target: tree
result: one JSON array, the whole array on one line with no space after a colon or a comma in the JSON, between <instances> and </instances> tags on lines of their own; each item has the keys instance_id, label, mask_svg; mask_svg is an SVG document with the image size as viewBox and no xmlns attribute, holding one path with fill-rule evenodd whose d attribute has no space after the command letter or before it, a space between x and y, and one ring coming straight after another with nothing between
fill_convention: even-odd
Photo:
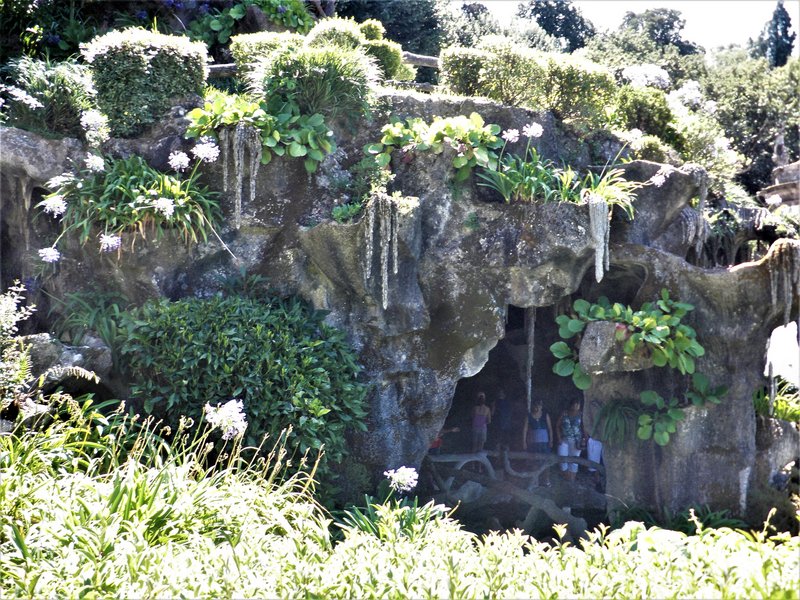
<instances>
[{"instance_id":1,"label":"tree","mask_svg":"<svg viewBox=\"0 0 800 600\"><path fill-rule=\"evenodd\" d=\"M569 0L530 0L525 4L520 4L517 15L522 18L535 20L538 25L551 36L565 40L567 51L571 52L586 45L589 40L595 35L596 31L593 24L582 16L580 11L573 6Z\"/></svg>"},{"instance_id":2,"label":"tree","mask_svg":"<svg viewBox=\"0 0 800 600\"><path fill-rule=\"evenodd\" d=\"M791 19L783 4L783 0L778 0L777 4L770 21L766 23L757 41L751 43L753 57L765 57L772 68L784 66L791 55L796 34L791 32Z\"/></svg>"},{"instance_id":3,"label":"tree","mask_svg":"<svg viewBox=\"0 0 800 600\"><path fill-rule=\"evenodd\" d=\"M671 45L676 47L680 55L687 55L701 53L703 49L696 44L683 39L681 33L686 23L678 10L662 8L649 9L639 14L627 12L624 18L620 29L627 29L637 33L644 34L659 46L666 46Z\"/></svg>"}]
</instances>

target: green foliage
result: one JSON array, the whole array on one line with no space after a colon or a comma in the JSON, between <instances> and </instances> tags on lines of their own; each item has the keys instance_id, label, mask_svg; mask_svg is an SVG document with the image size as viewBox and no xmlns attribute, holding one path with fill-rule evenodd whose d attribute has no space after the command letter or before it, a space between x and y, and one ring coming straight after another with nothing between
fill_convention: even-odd
<instances>
[{"instance_id":1,"label":"green foliage","mask_svg":"<svg viewBox=\"0 0 800 600\"><path fill-rule=\"evenodd\" d=\"M364 507L351 507L346 510L337 526L352 535L357 532L373 536L384 543L396 543L406 540L412 541L425 539L436 528L437 522L446 517L449 510L443 505L437 505L433 500L419 507L417 496L412 499L404 498L399 500L391 498L379 503L375 498L365 495L364 500Z\"/></svg>"},{"instance_id":2,"label":"green foliage","mask_svg":"<svg viewBox=\"0 0 800 600\"><path fill-rule=\"evenodd\" d=\"M800 390L790 382L778 377L776 380L776 391L774 400L774 404L770 407L770 392L768 388L760 388L753 394L753 401L756 414L760 416L771 417L795 423L800 423Z\"/></svg>"},{"instance_id":3,"label":"green foliage","mask_svg":"<svg viewBox=\"0 0 800 600\"><path fill-rule=\"evenodd\" d=\"M360 215L364 205L360 202L352 202L339 205L333 207L331 217L339 223L345 223L350 221L359 215Z\"/></svg>"},{"instance_id":4,"label":"green foliage","mask_svg":"<svg viewBox=\"0 0 800 600\"><path fill-rule=\"evenodd\" d=\"M207 57L205 47L201 44L189 41L186 37L168 36L140 29L129 29L122 31L114 31L94 39L83 48L83 56L90 65L97 94L97 106L108 117L113 135L130 136L141 132L143 128L157 120L175 101L193 94L202 94L207 74Z\"/></svg>"},{"instance_id":5,"label":"green foliage","mask_svg":"<svg viewBox=\"0 0 800 600\"><path fill-rule=\"evenodd\" d=\"M186 299L175 302L153 300L123 319L122 354L128 362L132 378L132 395L143 400L146 410L163 414L169 423L177 423L179 415L187 415L197 420L205 403L216 404L234 398L242 399L250 425L246 442L257 445L263 433L275 436L288 426L287 446L299 456L308 451L315 453L324 448L323 465L330 461L340 462L347 453L345 433L363 428L365 387L355 380L359 370L355 355L341 332L326 325L321 314L311 311L297 299L261 301L245 297Z\"/></svg>"},{"instance_id":6,"label":"green foliage","mask_svg":"<svg viewBox=\"0 0 800 600\"><path fill-rule=\"evenodd\" d=\"M268 99L273 100L277 99L295 106L301 115L311 115L318 113L329 119L345 116L352 119L369 114L369 96L370 86L376 79L375 68L363 52L336 47L314 48L307 47L294 51L281 53L273 58L260 75L261 88Z\"/></svg>"},{"instance_id":7,"label":"green foliage","mask_svg":"<svg viewBox=\"0 0 800 600\"><path fill-rule=\"evenodd\" d=\"M78 292L66 294L63 299L54 299L58 303L50 308L50 317L55 311L59 314L53 324L53 329L61 339L75 345L80 345L87 332L94 332L113 350L117 349L117 336L122 313L129 303L126 297L119 293L106 293L98 291Z\"/></svg>"},{"instance_id":8,"label":"green foliage","mask_svg":"<svg viewBox=\"0 0 800 600\"><path fill-rule=\"evenodd\" d=\"M358 24L360 30L366 40L382 40L385 38L386 30L382 23L376 19L368 19Z\"/></svg>"},{"instance_id":9,"label":"green foliage","mask_svg":"<svg viewBox=\"0 0 800 600\"><path fill-rule=\"evenodd\" d=\"M783 4L783 0L778 0L771 19L765 25L756 43L756 55L767 59L772 68L784 66L791 56L796 34L791 31L791 19Z\"/></svg>"},{"instance_id":10,"label":"green foliage","mask_svg":"<svg viewBox=\"0 0 800 600\"><path fill-rule=\"evenodd\" d=\"M637 128L646 134L656 136L668 144L674 144L676 136L674 125L674 117L663 92L650 87L642 88L625 85L618 90L615 100L610 122L618 127L628 130Z\"/></svg>"},{"instance_id":11,"label":"green foliage","mask_svg":"<svg viewBox=\"0 0 800 600\"><path fill-rule=\"evenodd\" d=\"M132 246L139 237L144 238L151 231L159 238L167 231L174 231L187 242L205 241L220 217L220 212L216 194L199 183L198 162L187 178L163 173L149 166L141 157L135 155L125 159L105 159L103 170L93 170L85 166L75 175L65 174L47 183L52 191L37 207L49 213L48 204L54 200L61 199L67 204L61 220L62 231L58 239L72 232L77 233L80 243L84 244L93 236L101 237L101 251L114 250L121 246L118 239L115 248L109 248L102 242L103 236L129 234Z\"/></svg>"},{"instance_id":12,"label":"green foliage","mask_svg":"<svg viewBox=\"0 0 800 600\"><path fill-rule=\"evenodd\" d=\"M666 8L647 9L642 13L627 12L623 20L620 29L644 35L660 47L674 46L681 55L690 55L702 52L702 48L691 42L682 39L681 33L686 23L685 19L682 20L680 11Z\"/></svg>"},{"instance_id":13,"label":"green foliage","mask_svg":"<svg viewBox=\"0 0 800 600\"><path fill-rule=\"evenodd\" d=\"M246 4L251 3L260 8L267 18L272 22L300 34L306 34L314 25L314 19L308 11L305 4L302 0L247 0Z\"/></svg>"},{"instance_id":14,"label":"green foliage","mask_svg":"<svg viewBox=\"0 0 800 600\"><path fill-rule=\"evenodd\" d=\"M320 161L336 148L332 135L321 114L300 114L298 107L277 97L270 100L252 101L245 96L227 94L218 90L208 89L203 107L194 109L188 113L189 124L186 135L191 138L200 138L204 136L218 137L224 128L231 129L241 124L253 127L258 131L261 141L261 163L268 164L276 156L303 157L306 171L314 173Z\"/></svg>"},{"instance_id":15,"label":"green foliage","mask_svg":"<svg viewBox=\"0 0 800 600\"><path fill-rule=\"evenodd\" d=\"M404 161L411 160L417 152L430 152L440 155L447 147L457 152L451 163L456 170L455 181L462 181L467 179L475 166L496 167L497 158L493 151L502 146L502 141L496 136L500 131L500 127L494 124L486 125L482 117L474 112L468 117L462 116L448 118L434 117L433 123L427 124L421 119L410 119L406 121L396 121L382 127L382 137L379 143L371 144L365 147L365 152L374 156L378 165L384 167L390 164L393 151L401 148Z\"/></svg>"},{"instance_id":16,"label":"green foliage","mask_svg":"<svg viewBox=\"0 0 800 600\"><path fill-rule=\"evenodd\" d=\"M304 37L298 34L289 32L275 32L264 31L256 33L236 35L232 37L229 49L235 62L239 79L246 81L256 62L267 59L277 50L286 51L293 51L299 49L304 43Z\"/></svg>"},{"instance_id":17,"label":"green foliage","mask_svg":"<svg viewBox=\"0 0 800 600\"><path fill-rule=\"evenodd\" d=\"M362 32L359 25L353 19L335 18L326 18L318 21L306 37L306 43L311 47L318 47L337 46L345 49L354 50L363 45L366 41L366 37Z\"/></svg>"},{"instance_id":18,"label":"green foliage","mask_svg":"<svg viewBox=\"0 0 800 600\"><path fill-rule=\"evenodd\" d=\"M31 377L31 363L28 348L16 336L18 329L18 323L28 318L34 311L35 307L24 305L24 287L16 283L0 296L0 410L4 409L12 402L17 401L24 396Z\"/></svg>"},{"instance_id":19,"label":"green foliage","mask_svg":"<svg viewBox=\"0 0 800 600\"><path fill-rule=\"evenodd\" d=\"M334 190L346 196L351 201L332 208L332 217L339 223L349 222L359 215L366 204L374 195L387 193L387 186L394 176L389 169L379 165L372 156L366 156L348 170L347 177L335 180L333 186Z\"/></svg>"},{"instance_id":20,"label":"green foliage","mask_svg":"<svg viewBox=\"0 0 800 600\"><path fill-rule=\"evenodd\" d=\"M535 103L529 105L534 107L539 103L543 108L553 111L557 117L566 120L575 120L595 125L602 122L605 109L613 100L616 89L614 79L608 70L596 63L568 55L548 54L546 61L544 81L540 82L542 97Z\"/></svg>"},{"instance_id":21,"label":"green foliage","mask_svg":"<svg viewBox=\"0 0 800 600\"><path fill-rule=\"evenodd\" d=\"M673 514L666 510L663 518L656 518L646 510L638 507L630 507L615 511L612 515L612 527L623 527L627 521L638 521L649 527L662 527L668 530L680 532L686 535L701 535L704 530L712 529L733 528L742 529L747 527L747 523L732 516L728 510L713 511L708 505L695 505Z\"/></svg>"},{"instance_id":22,"label":"green foliage","mask_svg":"<svg viewBox=\"0 0 800 600\"><path fill-rule=\"evenodd\" d=\"M5 100L5 124L42 134L55 134L79 137L83 132L80 121L82 112L93 107L93 100L91 78L87 68L83 65L70 61L60 63L23 56L10 62L9 67L10 74L16 85L15 89L0 85L0 90Z\"/></svg>"},{"instance_id":23,"label":"green foliage","mask_svg":"<svg viewBox=\"0 0 800 600\"><path fill-rule=\"evenodd\" d=\"M375 58L375 59L384 79L394 79L401 68L403 64L402 49L399 44L386 40L368 40L362 46L366 54Z\"/></svg>"},{"instance_id":24,"label":"green foliage","mask_svg":"<svg viewBox=\"0 0 800 600\"><path fill-rule=\"evenodd\" d=\"M632 159L638 159L667 164L672 164L677 156L677 152L660 138L653 135L645 135L633 140L630 145L630 155Z\"/></svg>"},{"instance_id":25,"label":"green foliage","mask_svg":"<svg viewBox=\"0 0 800 600\"><path fill-rule=\"evenodd\" d=\"M569 0L529 0L528 2L519 4L517 15L524 19L532 19L550 35L563 41L566 51L571 52L584 46L595 34L595 29L592 23L582 15L580 10L574 7Z\"/></svg>"},{"instance_id":26,"label":"green foliage","mask_svg":"<svg viewBox=\"0 0 800 600\"><path fill-rule=\"evenodd\" d=\"M684 418L683 405L703 406L707 403L717 404L727 390L723 387L712 388L707 377L695 371L695 359L704 355L705 349L697 342L695 330L681 321L694 307L689 304L672 300L665 288L656 302L646 303L637 311L620 303L612 304L603 296L594 304L580 298L574 302L572 314L561 314L556 319L559 335L563 339L574 338L583 332L587 323L594 321L607 321L617 323L616 340L623 344L623 352L628 356L644 349L656 367L668 366L684 375L691 375L691 385L682 404L675 397L665 401L657 392L650 390L640 393L641 406L624 401L617 406L609 406L601 411L597 425L607 418L601 430L605 440L611 442L619 441L627 435L634 417L638 420L637 436L644 440L652 438L660 446L666 445L677 428L677 423ZM579 364L577 350L562 340L550 346L551 353L559 360L553 365L553 372L561 376L571 376L578 389L589 389L592 381Z\"/></svg>"},{"instance_id":27,"label":"green foliage","mask_svg":"<svg viewBox=\"0 0 800 600\"><path fill-rule=\"evenodd\" d=\"M475 48L451 47L442 50L440 57L440 86L454 94L469 96L477 96L482 94L481 70L488 61L489 55L486 51Z\"/></svg>"}]
</instances>

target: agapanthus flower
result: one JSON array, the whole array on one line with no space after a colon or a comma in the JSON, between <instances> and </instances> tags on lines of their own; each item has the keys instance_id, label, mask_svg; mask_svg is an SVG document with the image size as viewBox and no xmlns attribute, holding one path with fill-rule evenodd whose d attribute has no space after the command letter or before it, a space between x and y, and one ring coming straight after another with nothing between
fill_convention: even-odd
<instances>
[{"instance_id":1,"label":"agapanthus flower","mask_svg":"<svg viewBox=\"0 0 800 600\"><path fill-rule=\"evenodd\" d=\"M212 407L208 402L204 407L205 418L213 430L218 428L222 430L222 439L229 440L235 437L243 435L247 427L247 423L246 416L243 409L243 402L237 399L233 399L221 406Z\"/></svg>"},{"instance_id":2,"label":"agapanthus flower","mask_svg":"<svg viewBox=\"0 0 800 600\"><path fill-rule=\"evenodd\" d=\"M55 190L75 180L75 176L70 173L66 172L54 177L49 180L44 184L47 189Z\"/></svg>"},{"instance_id":3,"label":"agapanthus flower","mask_svg":"<svg viewBox=\"0 0 800 600\"><path fill-rule=\"evenodd\" d=\"M781 196L777 194L773 194L765 198L765 202L768 207L774 208L782 204L782 200Z\"/></svg>"},{"instance_id":4,"label":"agapanthus flower","mask_svg":"<svg viewBox=\"0 0 800 600\"><path fill-rule=\"evenodd\" d=\"M85 165L88 170L94 172L103 172L105 169L105 162L102 156L96 155L97 154L88 153L85 160Z\"/></svg>"},{"instance_id":5,"label":"agapanthus flower","mask_svg":"<svg viewBox=\"0 0 800 600\"><path fill-rule=\"evenodd\" d=\"M196 144L192 151L195 157L201 161L210 163L216 161L219 155L219 148L213 140L209 140Z\"/></svg>"},{"instance_id":6,"label":"agapanthus flower","mask_svg":"<svg viewBox=\"0 0 800 600\"><path fill-rule=\"evenodd\" d=\"M181 151L178 151L170 153L168 161L170 166L173 170L180 172L188 168L190 160L187 154Z\"/></svg>"},{"instance_id":7,"label":"agapanthus flower","mask_svg":"<svg viewBox=\"0 0 800 600\"><path fill-rule=\"evenodd\" d=\"M538 138L542 136L543 132L543 128L540 123L535 122L531 122L531 123L523 127L523 135L528 138Z\"/></svg>"},{"instance_id":8,"label":"agapanthus flower","mask_svg":"<svg viewBox=\"0 0 800 600\"><path fill-rule=\"evenodd\" d=\"M173 216L175 208L175 204L173 200L169 198L159 197L154 203L154 208L159 212L165 217L169 219Z\"/></svg>"},{"instance_id":9,"label":"agapanthus flower","mask_svg":"<svg viewBox=\"0 0 800 600\"><path fill-rule=\"evenodd\" d=\"M120 246L122 241L120 236L116 235L101 234L100 239L100 248L101 252L111 252L118 249Z\"/></svg>"},{"instance_id":10,"label":"agapanthus flower","mask_svg":"<svg viewBox=\"0 0 800 600\"><path fill-rule=\"evenodd\" d=\"M384 475L389 481L389 485L391 489L397 492L403 493L412 491L417 485L418 481L418 473L414 468L402 466L397 469L385 470Z\"/></svg>"},{"instance_id":11,"label":"agapanthus flower","mask_svg":"<svg viewBox=\"0 0 800 600\"><path fill-rule=\"evenodd\" d=\"M39 256L42 261L46 263L54 263L59 261L61 257L61 253L54 247L46 247L48 248L43 248L38 251Z\"/></svg>"},{"instance_id":12,"label":"agapanthus flower","mask_svg":"<svg viewBox=\"0 0 800 600\"><path fill-rule=\"evenodd\" d=\"M670 77L667 71L657 65L649 64L632 65L623 69L622 73L622 77L634 87L655 87L661 89L665 89L669 87L670 83Z\"/></svg>"},{"instance_id":13,"label":"agapanthus flower","mask_svg":"<svg viewBox=\"0 0 800 600\"><path fill-rule=\"evenodd\" d=\"M511 143L516 143L519 139L519 131L516 129L508 129L502 133L502 137L506 142Z\"/></svg>"},{"instance_id":14,"label":"agapanthus flower","mask_svg":"<svg viewBox=\"0 0 800 600\"><path fill-rule=\"evenodd\" d=\"M2 86L0 89L4 90L11 96L13 100L25 105L29 108L34 110L39 108L43 108L44 106L40 101L29 94L23 89L13 86Z\"/></svg>"},{"instance_id":15,"label":"agapanthus flower","mask_svg":"<svg viewBox=\"0 0 800 600\"><path fill-rule=\"evenodd\" d=\"M92 109L82 112L81 121L81 125L84 130L85 137L90 146L98 146L107 140L109 135L108 117L99 111Z\"/></svg>"},{"instance_id":16,"label":"agapanthus flower","mask_svg":"<svg viewBox=\"0 0 800 600\"><path fill-rule=\"evenodd\" d=\"M54 217L61 216L68 208L63 196L59 195L55 195L47 198L42 202L42 207L44 212L50 214Z\"/></svg>"}]
</instances>

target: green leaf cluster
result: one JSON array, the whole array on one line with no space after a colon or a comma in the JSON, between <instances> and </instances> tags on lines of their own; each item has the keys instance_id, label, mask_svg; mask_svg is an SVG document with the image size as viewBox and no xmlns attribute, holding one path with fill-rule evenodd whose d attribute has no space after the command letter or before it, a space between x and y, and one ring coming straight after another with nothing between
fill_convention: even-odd
<instances>
[{"instance_id":1,"label":"green leaf cluster","mask_svg":"<svg viewBox=\"0 0 800 600\"><path fill-rule=\"evenodd\" d=\"M795 385L779 376L778 375L774 399L774 403L770 407L770 393L768 388L759 388L753 395L753 401L756 414L760 416L768 417L772 417L795 423L800 423L800 391Z\"/></svg>"},{"instance_id":2,"label":"green leaf cluster","mask_svg":"<svg viewBox=\"0 0 800 600\"><path fill-rule=\"evenodd\" d=\"M222 128L234 127L241 123L253 127L259 131L262 147L261 162L266 165L276 156L303 157L306 171L314 172L325 156L336 149L335 141L321 114L305 115L299 113L297 106L283 102L279 99L253 101L245 96L228 94L209 87L203 107L194 109L186 115L190 122L186 132L188 138L197 138L208 136L216 138Z\"/></svg>"},{"instance_id":3,"label":"green leaf cluster","mask_svg":"<svg viewBox=\"0 0 800 600\"><path fill-rule=\"evenodd\" d=\"M150 302L123 317L121 351L130 368L133 396L143 400L146 410L162 414L170 422L176 422L181 414L199 420L204 403L223 403L233 398L242 399L250 426L245 443L258 446L262 434L270 434L275 439L284 428L293 427L287 438L288 446L299 453L324 449L323 466L329 461L341 461L347 452L345 432L364 429L364 400L366 387L355 379L360 370L355 354L346 341L343 333L325 324L321 313L312 311L298 299L265 299L217 296L207 299L188 298L175 302L164 300Z\"/></svg>"},{"instance_id":4,"label":"green leaf cluster","mask_svg":"<svg viewBox=\"0 0 800 600\"><path fill-rule=\"evenodd\" d=\"M83 56L91 65L93 79L96 90L98 108L108 117L112 134L120 136L131 136L139 134L144 128L157 120L171 107L173 102L194 94L202 94L207 74L207 52L202 44L189 41L186 37L165 35L136 28L114 31L94 39L82 49Z\"/></svg>"},{"instance_id":5,"label":"green leaf cluster","mask_svg":"<svg viewBox=\"0 0 800 600\"><path fill-rule=\"evenodd\" d=\"M402 151L404 161L411 160L416 152L430 152L434 154L440 154L448 147L457 153L451 162L456 171L454 178L456 182L467 180L475 166L497 168L498 160L495 150L502 148L503 142L498 136L501 128L495 124L486 125L482 117L475 112L468 117L462 115L448 118L435 117L430 124L419 118L413 118L406 121L398 120L384 126L381 131L382 135L380 142L368 145L364 149L367 154L372 155L380 166L388 166L391 161L392 153L398 149Z\"/></svg>"}]
</instances>

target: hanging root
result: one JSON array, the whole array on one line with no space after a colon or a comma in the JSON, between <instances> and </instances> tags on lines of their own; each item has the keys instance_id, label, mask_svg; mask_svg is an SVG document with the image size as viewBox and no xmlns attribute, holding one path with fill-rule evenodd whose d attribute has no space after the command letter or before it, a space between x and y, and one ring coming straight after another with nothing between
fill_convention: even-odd
<instances>
[{"instance_id":1,"label":"hanging root","mask_svg":"<svg viewBox=\"0 0 800 600\"><path fill-rule=\"evenodd\" d=\"M588 199L590 223L590 233L595 245L595 275L597 283L602 281L605 272L609 267L609 252L608 247L610 231L610 212L607 203L599 195L591 194Z\"/></svg>"},{"instance_id":2,"label":"hanging root","mask_svg":"<svg viewBox=\"0 0 800 600\"><path fill-rule=\"evenodd\" d=\"M777 306L780 300L784 308L784 317L783 322L784 326L788 324L793 304L796 301L800 302L800 241L785 239L780 239L773 244L768 254L769 262L771 297L772 305Z\"/></svg>"},{"instance_id":3,"label":"hanging root","mask_svg":"<svg viewBox=\"0 0 800 600\"><path fill-rule=\"evenodd\" d=\"M526 372L526 396L528 413L531 409L532 397L532 380L534 352L536 307L526 308L525 321L526 325L527 341Z\"/></svg>"}]
</instances>

